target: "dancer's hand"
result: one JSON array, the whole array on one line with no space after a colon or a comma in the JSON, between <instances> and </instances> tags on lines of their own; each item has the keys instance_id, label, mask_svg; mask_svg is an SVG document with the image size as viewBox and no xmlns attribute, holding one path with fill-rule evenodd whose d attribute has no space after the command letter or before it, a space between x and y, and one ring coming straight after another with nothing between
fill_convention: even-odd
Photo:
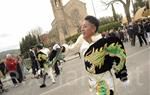
<instances>
[{"instance_id":1,"label":"dancer's hand","mask_svg":"<svg viewBox=\"0 0 150 95\"><path fill-rule=\"evenodd\" d=\"M124 82L123 80L123 85L126 89L129 85L130 81L129 80L125 80Z\"/></svg>"}]
</instances>

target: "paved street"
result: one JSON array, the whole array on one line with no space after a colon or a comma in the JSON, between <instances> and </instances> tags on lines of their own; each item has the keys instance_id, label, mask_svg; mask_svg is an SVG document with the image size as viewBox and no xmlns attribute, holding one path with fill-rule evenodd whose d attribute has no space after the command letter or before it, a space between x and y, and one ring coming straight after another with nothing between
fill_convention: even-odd
<instances>
[{"instance_id":1,"label":"paved street","mask_svg":"<svg viewBox=\"0 0 150 95\"><path fill-rule=\"evenodd\" d=\"M84 66L81 62L81 60L78 56L74 57L75 58L64 63L63 64L63 69L60 76L56 78L57 83L56 84L52 84L50 79L47 79L47 85L49 85L45 88L39 88L39 87L41 81L37 79L29 79L27 80L18 87L14 88L11 82L12 81L9 81L3 84L10 90L2 95L93 95L89 92L88 87L87 76L85 71ZM126 50L128 55L127 60L127 65L129 76L130 83L128 87L129 88L124 88L121 82L118 80L115 81L116 90L116 94L114 95L150 95L150 45L147 46L143 45L143 47L139 47L138 43L135 47L130 47L132 46L128 43L125 43Z\"/></svg>"}]
</instances>

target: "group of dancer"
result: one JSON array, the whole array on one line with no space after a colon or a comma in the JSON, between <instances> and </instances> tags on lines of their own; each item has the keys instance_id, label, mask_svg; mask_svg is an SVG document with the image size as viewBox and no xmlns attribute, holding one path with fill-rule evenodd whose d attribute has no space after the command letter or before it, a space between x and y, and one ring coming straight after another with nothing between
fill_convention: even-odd
<instances>
[{"instance_id":1,"label":"group of dancer","mask_svg":"<svg viewBox=\"0 0 150 95\"><path fill-rule=\"evenodd\" d=\"M52 83L56 83L55 78L56 77L60 75L60 70L59 66L60 64L60 60L65 61L63 58L64 58L61 53L64 51L63 47L57 44L54 45L52 51L50 52L51 51L47 48L43 47L43 45L39 44L34 47L31 47L29 54L31 59L32 67L32 74L34 75L33 78L42 78L43 80L40 87L42 87L40 88L46 87L46 76L48 76L52 79ZM20 84L21 83L25 80L26 76L24 70L24 68L21 56L15 56L12 54L6 54L6 55L4 59L5 60L1 60L0 65L0 78L1 78L5 77L7 73L10 75L12 82L14 86L14 87L18 87ZM3 83L4 82L0 80L0 93L2 93L8 91L8 89L5 89ZM55 77L53 73L53 72L55 69Z\"/></svg>"},{"instance_id":2,"label":"group of dancer","mask_svg":"<svg viewBox=\"0 0 150 95\"><path fill-rule=\"evenodd\" d=\"M50 49L48 48L43 47L43 45L41 44L39 44L37 45L36 46L31 48L30 52L30 56L32 63L32 71L35 78L38 78L42 77L43 79L43 81L40 87L42 87L40 88L46 87L46 77L49 76L50 76L50 77L52 81L52 83L53 83L57 82L55 80L55 78L56 77L59 75L60 75L60 68L57 66L60 65L60 60L61 60L65 61L61 55L61 54L63 51L63 46L62 48L59 44L55 44L52 49L50 53ZM53 71L54 69L55 71L55 77L54 76Z\"/></svg>"},{"instance_id":3,"label":"group of dancer","mask_svg":"<svg viewBox=\"0 0 150 95\"><path fill-rule=\"evenodd\" d=\"M57 77L60 73L60 71L58 67L59 59L59 55L63 52L70 52L76 50L79 52L83 63L85 66L85 70L87 71L89 82L90 88L89 88L92 93L99 95L115 95L114 82L113 75L115 75L115 77L120 79L124 84L128 84L128 76L126 67L125 62L126 64L126 58L127 56L122 41L118 38L110 34L106 37L102 37L101 34L97 33L99 25L99 21L96 17L92 16L86 16L82 24L81 25L81 30L82 34L80 35L75 43L71 45L63 44L61 46L57 44L54 45L51 53L49 49L44 47L40 44L35 46L30 49L30 56L32 63L32 69L34 77L42 77L43 80L40 86L41 88L46 87L46 76L50 76L52 83L56 83L55 78L53 74L53 68Z\"/></svg>"}]
</instances>

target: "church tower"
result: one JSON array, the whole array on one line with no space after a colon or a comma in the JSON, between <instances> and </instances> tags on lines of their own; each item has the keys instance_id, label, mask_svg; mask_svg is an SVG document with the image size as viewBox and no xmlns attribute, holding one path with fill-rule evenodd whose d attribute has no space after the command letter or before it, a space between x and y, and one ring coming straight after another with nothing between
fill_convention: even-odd
<instances>
[{"instance_id":1,"label":"church tower","mask_svg":"<svg viewBox=\"0 0 150 95\"><path fill-rule=\"evenodd\" d=\"M64 15L65 14L64 11L63 7L62 0L49 0L51 1L52 9L54 14L56 27L57 32L59 35L59 41L62 43L66 42L65 41L65 36L68 35L69 31L68 33L67 23Z\"/></svg>"}]
</instances>

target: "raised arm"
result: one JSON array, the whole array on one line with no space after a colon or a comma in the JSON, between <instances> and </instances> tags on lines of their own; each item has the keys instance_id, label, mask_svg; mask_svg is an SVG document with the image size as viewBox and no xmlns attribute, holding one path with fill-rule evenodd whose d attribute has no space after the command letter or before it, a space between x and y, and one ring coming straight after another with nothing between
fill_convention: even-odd
<instances>
[{"instance_id":1,"label":"raised arm","mask_svg":"<svg viewBox=\"0 0 150 95\"><path fill-rule=\"evenodd\" d=\"M69 53L70 52L79 52L80 47L83 41L83 35L80 35L76 41L76 42L70 45L66 44L61 45L65 47L65 52Z\"/></svg>"}]
</instances>

